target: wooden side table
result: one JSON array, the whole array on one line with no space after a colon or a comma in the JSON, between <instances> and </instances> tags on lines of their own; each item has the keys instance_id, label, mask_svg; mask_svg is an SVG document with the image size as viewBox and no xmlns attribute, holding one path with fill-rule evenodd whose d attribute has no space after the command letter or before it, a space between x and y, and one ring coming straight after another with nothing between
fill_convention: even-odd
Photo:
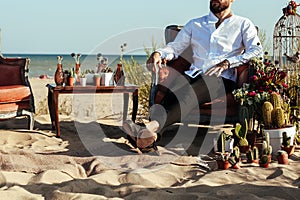
<instances>
[{"instance_id":1,"label":"wooden side table","mask_svg":"<svg viewBox=\"0 0 300 200\"><path fill-rule=\"evenodd\" d=\"M98 86L100 87L92 86L73 86L75 87L67 86L58 86L51 84L47 84L46 86L48 89L48 106L51 120L52 130L56 130L56 138L61 136L60 130L60 126L58 110L58 98L60 94L87 94L110 93L122 93L124 101L123 114L123 120L126 120L128 110L129 94L132 93L133 106L132 111L132 120L135 121L138 107L138 86L134 85L116 86Z\"/></svg>"}]
</instances>

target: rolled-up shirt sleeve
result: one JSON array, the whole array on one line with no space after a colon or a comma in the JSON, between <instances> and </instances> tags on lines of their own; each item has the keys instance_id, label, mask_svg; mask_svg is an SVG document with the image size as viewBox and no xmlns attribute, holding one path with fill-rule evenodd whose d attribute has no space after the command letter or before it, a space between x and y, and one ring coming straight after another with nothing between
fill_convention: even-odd
<instances>
[{"instance_id":1,"label":"rolled-up shirt sleeve","mask_svg":"<svg viewBox=\"0 0 300 200\"><path fill-rule=\"evenodd\" d=\"M168 60L176 59L191 43L191 22L187 23L177 35L173 42L168 43L165 47L157 49L157 50L155 51L160 53L162 58L164 59L164 58Z\"/></svg>"},{"instance_id":2,"label":"rolled-up shirt sleeve","mask_svg":"<svg viewBox=\"0 0 300 200\"><path fill-rule=\"evenodd\" d=\"M259 56L263 56L263 52L259 37L258 36L257 30L253 23L251 21L247 20L243 23L243 24L241 28L243 42L245 49L243 54L238 55L226 58L230 63L230 67L235 67L239 66L244 63L247 63L251 58Z\"/></svg>"}]
</instances>

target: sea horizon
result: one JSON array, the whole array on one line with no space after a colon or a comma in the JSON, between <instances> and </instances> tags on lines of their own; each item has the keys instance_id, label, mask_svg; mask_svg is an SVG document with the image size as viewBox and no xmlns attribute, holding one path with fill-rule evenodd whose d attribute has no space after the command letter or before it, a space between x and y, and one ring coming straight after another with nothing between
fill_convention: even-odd
<instances>
[{"instance_id":1,"label":"sea horizon","mask_svg":"<svg viewBox=\"0 0 300 200\"><path fill-rule=\"evenodd\" d=\"M70 56L72 55L67 53L63 54L54 53L49 54L45 53L3 53L3 57L17 57L28 58L30 59L29 72L29 77L38 77L42 75L46 75L49 77L53 77L57 67L57 56L63 56L62 66L63 64L63 70L68 70L75 67L75 60ZM98 61L97 60L97 54L82 54L81 59L80 57L81 69L84 70L88 69L91 70L95 70L97 66ZM115 70L118 63L120 59L120 55L114 54L103 54L103 57L108 57L108 66ZM137 63L144 65L147 59L147 55L133 54L131 55L123 55L123 60L130 61L132 56Z\"/></svg>"}]
</instances>

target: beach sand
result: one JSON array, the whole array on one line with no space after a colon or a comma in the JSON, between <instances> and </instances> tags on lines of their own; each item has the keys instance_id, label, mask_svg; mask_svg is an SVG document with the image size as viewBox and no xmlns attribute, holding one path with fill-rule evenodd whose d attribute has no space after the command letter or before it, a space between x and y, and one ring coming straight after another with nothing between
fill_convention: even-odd
<instances>
[{"instance_id":1,"label":"beach sand","mask_svg":"<svg viewBox=\"0 0 300 200\"><path fill-rule=\"evenodd\" d=\"M120 127L122 122L121 118L122 106L121 98L110 95L100 95L96 98L90 96L74 100L71 96L65 95L60 98L61 122L61 138L56 138L54 133L51 129L50 118L47 112L47 93L46 84L54 81L50 79L31 78L31 84L33 89L37 111L35 118L35 129L31 131L26 130L26 119L22 118L4 121L0 121L0 160L1 164L0 179L0 199L90 199L189 199L299 199L300 193L300 156L299 148L289 160L289 165L280 165L274 160L267 169L259 167L258 165L242 163L240 169L218 170L211 153L211 144L215 136L225 128L221 126L187 126L174 125L166 130L166 137L158 144L159 153L138 154L128 142L124 133ZM174 142L169 142L179 128L195 130L195 139L186 143ZM80 103L90 101L90 104L84 108L80 107ZM72 113L72 105L79 107L78 111Z\"/></svg>"}]
</instances>

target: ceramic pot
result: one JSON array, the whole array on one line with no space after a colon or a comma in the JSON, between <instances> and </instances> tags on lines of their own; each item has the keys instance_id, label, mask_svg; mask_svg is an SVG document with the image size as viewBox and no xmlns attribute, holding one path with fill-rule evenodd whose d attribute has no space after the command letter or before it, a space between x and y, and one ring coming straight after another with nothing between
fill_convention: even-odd
<instances>
[{"instance_id":1,"label":"ceramic pot","mask_svg":"<svg viewBox=\"0 0 300 200\"><path fill-rule=\"evenodd\" d=\"M80 78L80 85L82 86L86 86L86 84L87 78Z\"/></svg>"},{"instance_id":2,"label":"ceramic pot","mask_svg":"<svg viewBox=\"0 0 300 200\"><path fill-rule=\"evenodd\" d=\"M287 165L288 163L288 154L284 154L282 155L278 155L276 156L278 163L279 164L283 164Z\"/></svg>"},{"instance_id":3,"label":"ceramic pot","mask_svg":"<svg viewBox=\"0 0 300 200\"><path fill-rule=\"evenodd\" d=\"M101 85L108 86L113 86L114 84L113 85L114 81L114 76L112 75L115 75L111 72L107 73L102 73L101 76Z\"/></svg>"},{"instance_id":4,"label":"ceramic pot","mask_svg":"<svg viewBox=\"0 0 300 200\"><path fill-rule=\"evenodd\" d=\"M296 131L296 127L291 125L292 126L284 127L286 128L270 129L265 129L262 131L270 133L269 134L270 140L270 145L271 145L273 149L273 153L275 153L282 148L281 147L283 141L282 137L282 133L285 132L287 133L287 137L291 137L291 141L294 141ZM290 145L293 146L293 144Z\"/></svg>"},{"instance_id":5,"label":"ceramic pot","mask_svg":"<svg viewBox=\"0 0 300 200\"><path fill-rule=\"evenodd\" d=\"M100 86L100 77L94 77L94 85L98 87Z\"/></svg>"},{"instance_id":6,"label":"ceramic pot","mask_svg":"<svg viewBox=\"0 0 300 200\"><path fill-rule=\"evenodd\" d=\"M224 160L217 160L217 163L218 169L223 169L224 170L229 169L231 165L230 164L228 160L222 161Z\"/></svg>"},{"instance_id":7,"label":"ceramic pot","mask_svg":"<svg viewBox=\"0 0 300 200\"><path fill-rule=\"evenodd\" d=\"M73 77L69 77L67 78L68 86L72 86L73 87L75 82L75 78Z\"/></svg>"}]
</instances>

